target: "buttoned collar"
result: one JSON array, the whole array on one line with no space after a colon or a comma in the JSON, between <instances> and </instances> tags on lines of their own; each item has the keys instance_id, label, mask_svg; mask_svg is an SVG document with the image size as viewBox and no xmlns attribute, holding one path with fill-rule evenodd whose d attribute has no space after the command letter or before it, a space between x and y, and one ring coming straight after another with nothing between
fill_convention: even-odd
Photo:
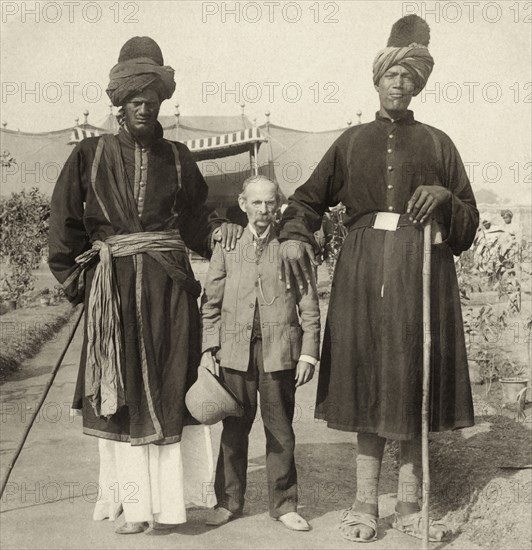
<instances>
[{"instance_id":1,"label":"buttoned collar","mask_svg":"<svg viewBox=\"0 0 532 550\"><path fill-rule=\"evenodd\" d=\"M398 119L391 119L388 117L382 116L378 110L376 113L376 120L388 123L405 124L414 124L415 122L413 111L407 110L404 116Z\"/></svg>"},{"instance_id":2,"label":"buttoned collar","mask_svg":"<svg viewBox=\"0 0 532 550\"><path fill-rule=\"evenodd\" d=\"M163 136L163 131L162 127L157 120L155 124L154 136L153 140L149 145L145 147L139 142L134 138L128 130L125 124L120 127L118 136L120 141L126 145L133 148L137 146L142 150L149 150L156 145Z\"/></svg>"}]
</instances>

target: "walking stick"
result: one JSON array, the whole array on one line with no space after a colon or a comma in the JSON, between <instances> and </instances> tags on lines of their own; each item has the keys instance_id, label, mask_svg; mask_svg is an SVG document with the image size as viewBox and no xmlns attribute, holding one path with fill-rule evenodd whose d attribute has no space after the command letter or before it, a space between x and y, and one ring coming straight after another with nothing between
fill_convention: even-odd
<instances>
[{"instance_id":1,"label":"walking stick","mask_svg":"<svg viewBox=\"0 0 532 550\"><path fill-rule=\"evenodd\" d=\"M11 460L8 464L6 471L2 479L0 490L0 498L1 500L12 470L20 454L35 420L45 400L68 349L71 343L84 311L84 304L82 303L78 308L75 318L73 328L48 380L43 393L29 422L26 426L22 437Z\"/></svg>"},{"instance_id":2,"label":"walking stick","mask_svg":"<svg viewBox=\"0 0 532 550\"><path fill-rule=\"evenodd\" d=\"M431 281L431 220L424 226L423 247L423 266L422 270L423 292L423 330L424 334L423 357L423 376L422 399L422 466L423 488L422 518L423 538L423 550L428 550L429 546L429 508L430 486L429 453L429 425L430 391L431 345L431 309L430 305Z\"/></svg>"}]
</instances>

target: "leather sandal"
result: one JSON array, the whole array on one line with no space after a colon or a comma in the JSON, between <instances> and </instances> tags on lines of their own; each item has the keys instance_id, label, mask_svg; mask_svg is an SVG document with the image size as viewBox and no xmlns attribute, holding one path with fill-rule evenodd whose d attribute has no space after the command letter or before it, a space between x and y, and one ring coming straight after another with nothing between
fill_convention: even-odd
<instances>
[{"instance_id":1,"label":"leather sandal","mask_svg":"<svg viewBox=\"0 0 532 550\"><path fill-rule=\"evenodd\" d=\"M412 514L402 515L396 512L391 516L392 520L391 526L395 529L419 539L423 539L423 519L421 511ZM434 542L441 542L449 532L449 531L446 525L440 522L435 521L429 518L429 541Z\"/></svg>"},{"instance_id":2,"label":"leather sandal","mask_svg":"<svg viewBox=\"0 0 532 550\"><path fill-rule=\"evenodd\" d=\"M149 528L149 524L146 522L126 522L114 530L116 534L136 534L141 533L145 531Z\"/></svg>"},{"instance_id":3,"label":"leather sandal","mask_svg":"<svg viewBox=\"0 0 532 550\"><path fill-rule=\"evenodd\" d=\"M350 508L343 511L339 528L343 537L348 540L354 542L368 543L377 540L377 517L370 514L355 511L351 508ZM358 535L353 535L354 528L361 525L366 526L373 530L373 537L366 539L362 538Z\"/></svg>"}]
</instances>

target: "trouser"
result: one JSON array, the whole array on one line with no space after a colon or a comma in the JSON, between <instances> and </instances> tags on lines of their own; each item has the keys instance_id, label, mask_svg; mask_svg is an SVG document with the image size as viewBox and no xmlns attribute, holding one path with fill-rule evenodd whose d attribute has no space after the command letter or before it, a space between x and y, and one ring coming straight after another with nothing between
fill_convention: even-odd
<instances>
[{"instance_id":1,"label":"trouser","mask_svg":"<svg viewBox=\"0 0 532 550\"><path fill-rule=\"evenodd\" d=\"M221 368L221 376L244 406L245 412L244 417L227 417L223 422L223 429L216 473L215 490L218 504L236 514L241 513L244 505L247 477L249 435L257 412L257 389L260 395L260 405L266 440L266 464L269 506L270 515L276 518L289 512L297 510L297 478L294 455L295 438L292 426L295 398L294 370L279 371L270 373L264 371L262 352L262 341L258 339L251 342L250 349L250 360L247 372L243 372L225 368Z\"/></svg>"},{"instance_id":2,"label":"trouser","mask_svg":"<svg viewBox=\"0 0 532 550\"><path fill-rule=\"evenodd\" d=\"M153 445L132 446L127 442L121 442L99 438L100 469L98 497L93 516L95 520L109 519L113 520L117 518L122 507L126 522L156 521L160 523L178 524L186 522L186 505L212 507L216 502L211 490L214 466L209 426L184 426L181 442L165 445Z\"/></svg>"}]
</instances>

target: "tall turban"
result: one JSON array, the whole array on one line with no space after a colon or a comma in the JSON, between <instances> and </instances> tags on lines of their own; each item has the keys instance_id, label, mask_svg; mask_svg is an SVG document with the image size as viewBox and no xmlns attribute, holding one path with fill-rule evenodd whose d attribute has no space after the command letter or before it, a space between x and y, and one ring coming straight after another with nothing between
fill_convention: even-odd
<instances>
[{"instance_id":1,"label":"tall turban","mask_svg":"<svg viewBox=\"0 0 532 550\"><path fill-rule=\"evenodd\" d=\"M378 53L373 63L373 81L376 86L382 77L391 67L399 65L405 68L412 75L414 82L414 96L418 95L425 86L434 66L434 61L427 48L430 38L430 30L426 22L416 15L408 15L397 21L393 26L387 46Z\"/></svg>"},{"instance_id":2,"label":"tall turban","mask_svg":"<svg viewBox=\"0 0 532 550\"><path fill-rule=\"evenodd\" d=\"M424 87L433 69L434 61L429 52L427 47L416 44L409 45L411 46L401 48L395 47L386 47L377 54L373 64L373 82L377 86L381 78L391 67L399 65L407 69L412 76L414 81L414 96L418 95Z\"/></svg>"},{"instance_id":3,"label":"tall turban","mask_svg":"<svg viewBox=\"0 0 532 550\"><path fill-rule=\"evenodd\" d=\"M129 97L142 91L149 87L155 89L161 102L170 98L175 90L174 70L169 66L165 66L160 48L155 41L148 37L134 37L126 42L122 48L119 56L118 63L110 70L110 81L106 91L114 106L122 106Z\"/></svg>"}]
</instances>

